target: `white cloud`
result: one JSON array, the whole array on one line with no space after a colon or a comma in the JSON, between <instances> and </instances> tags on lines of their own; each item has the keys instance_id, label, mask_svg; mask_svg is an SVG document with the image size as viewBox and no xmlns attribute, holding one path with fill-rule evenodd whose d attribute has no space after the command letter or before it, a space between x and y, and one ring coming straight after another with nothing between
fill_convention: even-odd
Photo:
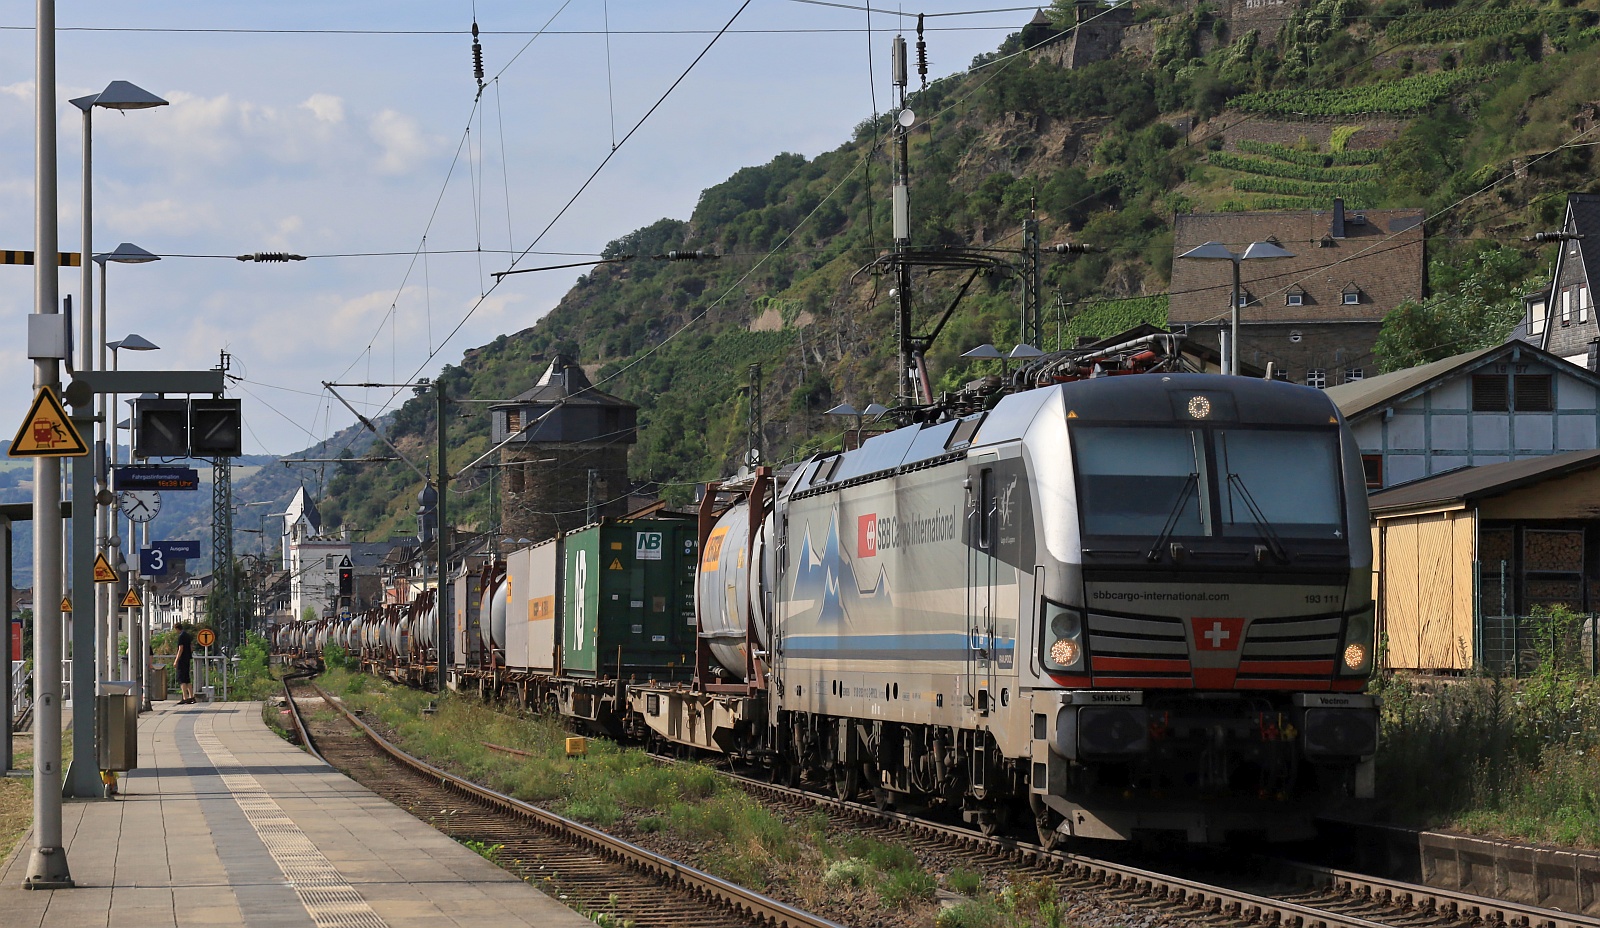
<instances>
[{"instance_id":1,"label":"white cloud","mask_svg":"<svg viewBox=\"0 0 1600 928\"><path fill-rule=\"evenodd\" d=\"M311 96L300 106L312 112L319 121L330 123L342 123L345 117L343 100L339 97L323 93L316 93Z\"/></svg>"},{"instance_id":2,"label":"white cloud","mask_svg":"<svg viewBox=\"0 0 1600 928\"><path fill-rule=\"evenodd\" d=\"M386 108L369 122L369 135L383 148L383 153L377 164L377 170L389 174L400 174L409 170L426 155L430 147L414 117Z\"/></svg>"},{"instance_id":3,"label":"white cloud","mask_svg":"<svg viewBox=\"0 0 1600 928\"><path fill-rule=\"evenodd\" d=\"M220 227L212 204L204 200L194 202L164 198L126 206L99 207L96 211L96 225L117 230L117 234L126 237L160 233L171 236L186 235L215 230Z\"/></svg>"},{"instance_id":4,"label":"white cloud","mask_svg":"<svg viewBox=\"0 0 1600 928\"><path fill-rule=\"evenodd\" d=\"M34 98L35 82L31 80L27 80L7 85L0 85L0 94L11 96L31 104Z\"/></svg>"}]
</instances>

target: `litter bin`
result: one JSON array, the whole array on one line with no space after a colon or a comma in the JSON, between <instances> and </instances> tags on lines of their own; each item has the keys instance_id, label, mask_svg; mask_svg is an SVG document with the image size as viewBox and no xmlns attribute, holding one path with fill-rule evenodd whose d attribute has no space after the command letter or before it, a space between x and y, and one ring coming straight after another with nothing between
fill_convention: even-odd
<instances>
[{"instance_id":1,"label":"litter bin","mask_svg":"<svg viewBox=\"0 0 1600 928\"><path fill-rule=\"evenodd\" d=\"M157 663L151 665L146 681L149 700L153 701L164 700L168 698L168 665Z\"/></svg>"},{"instance_id":2,"label":"litter bin","mask_svg":"<svg viewBox=\"0 0 1600 928\"><path fill-rule=\"evenodd\" d=\"M137 768L137 706L134 681L100 681L96 710L98 737L98 768L103 771L127 771Z\"/></svg>"}]
</instances>

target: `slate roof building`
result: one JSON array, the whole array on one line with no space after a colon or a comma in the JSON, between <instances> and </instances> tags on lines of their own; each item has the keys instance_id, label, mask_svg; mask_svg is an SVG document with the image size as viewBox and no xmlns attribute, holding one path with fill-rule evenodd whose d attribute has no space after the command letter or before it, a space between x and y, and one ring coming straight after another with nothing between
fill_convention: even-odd
<instances>
[{"instance_id":1,"label":"slate roof building","mask_svg":"<svg viewBox=\"0 0 1600 928\"><path fill-rule=\"evenodd\" d=\"M1584 237L1560 242L1551 289L1524 297L1525 309L1524 317L1511 339L1525 341L1590 370L1600 369L1600 320L1596 317L1591 277L1600 271L1600 194L1569 194L1561 232Z\"/></svg>"},{"instance_id":2,"label":"slate roof building","mask_svg":"<svg viewBox=\"0 0 1600 928\"><path fill-rule=\"evenodd\" d=\"M1462 468L1596 448L1600 427L1600 376L1524 342L1511 342L1327 390L1351 426L1361 451L1369 489L1377 490Z\"/></svg>"},{"instance_id":3,"label":"slate roof building","mask_svg":"<svg viewBox=\"0 0 1600 928\"><path fill-rule=\"evenodd\" d=\"M534 388L491 408L491 442L501 446L501 522L504 533L541 541L601 517L621 517L629 510L628 446L637 441L637 405L594 388L582 368L569 358L557 354Z\"/></svg>"},{"instance_id":4,"label":"slate roof building","mask_svg":"<svg viewBox=\"0 0 1600 928\"><path fill-rule=\"evenodd\" d=\"M1292 381L1321 388L1361 380L1376 369L1371 353L1384 316L1402 301L1422 299L1424 276L1423 211L1419 209L1348 211L1337 198L1331 210L1178 214L1175 219L1169 322L1216 346L1230 318L1233 273L1228 261L1175 258L1205 242L1221 242L1237 255L1255 241L1273 241L1295 255L1291 258L1240 262L1241 361L1263 369L1271 362Z\"/></svg>"}]
</instances>

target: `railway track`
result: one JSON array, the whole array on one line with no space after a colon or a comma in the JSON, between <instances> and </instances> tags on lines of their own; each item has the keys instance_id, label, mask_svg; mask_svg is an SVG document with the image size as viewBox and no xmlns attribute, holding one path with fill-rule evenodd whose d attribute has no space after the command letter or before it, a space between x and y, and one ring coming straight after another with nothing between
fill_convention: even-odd
<instances>
[{"instance_id":1,"label":"railway track","mask_svg":"<svg viewBox=\"0 0 1600 928\"><path fill-rule=\"evenodd\" d=\"M797 814L819 808L854 821L860 832L881 838L936 845L973 868L1025 870L1049 877L1066 888L1103 893L1134 906L1151 907L1210 926L1275 924L1287 928L1478 928L1495 925L1516 928L1600 928L1600 919L1344 871L1313 864L1255 856L1251 876L1224 878L1229 885L1149 870L1123 863L1058 851L1004 837L988 837L964 827L952 826L724 771L743 788L766 801Z\"/></svg>"},{"instance_id":2,"label":"railway track","mask_svg":"<svg viewBox=\"0 0 1600 928\"><path fill-rule=\"evenodd\" d=\"M466 781L405 754L301 675L284 680L293 722L307 748L363 785L454 838L488 852L494 862L585 914L608 916L613 923L630 923L641 928L688 926L704 928L836 928L840 926L570 820ZM300 701L333 707L335 715L306 717Z\"/></svg>"}]
</instances>

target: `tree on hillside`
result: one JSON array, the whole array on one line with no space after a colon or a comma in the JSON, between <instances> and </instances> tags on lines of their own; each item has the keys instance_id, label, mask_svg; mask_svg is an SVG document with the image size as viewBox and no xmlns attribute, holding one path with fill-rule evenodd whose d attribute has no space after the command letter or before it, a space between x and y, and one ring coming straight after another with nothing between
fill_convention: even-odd
<instances>
[{"instance_id":1,"label":"tree on hillside","mask_svg":"<svg viewBox=\"0 0 1600 928\"><path fill-rule=\"evenodd\" d=\"M1384 372L1400 370L1503 342L1523 316L1521 293L1536 289L1540 281L1528 279L1534 261L1516 250L1491 245L1476 252L1460 268L1452 261L1433 261L1429 273L1435 284L1453 288L1429 296L1421 301L1407 300L1388 313L1372 352Z\"/></svg>"}]
</instances>

